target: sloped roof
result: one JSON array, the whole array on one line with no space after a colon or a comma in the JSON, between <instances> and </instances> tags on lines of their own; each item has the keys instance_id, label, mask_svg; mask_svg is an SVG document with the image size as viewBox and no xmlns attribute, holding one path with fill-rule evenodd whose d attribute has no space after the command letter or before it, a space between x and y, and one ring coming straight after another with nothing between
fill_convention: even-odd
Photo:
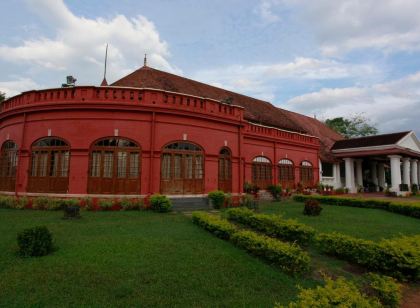
<instances>
[{"instance_id":1,"label":"sloped roof","mask_svg":"<svg viewBox=\"0 0 420 308\"><path fill-rule=\"evenodd\" d=\"M323 123L315 119L279 108L275 107L271 103L233 92L169 73L145 66L139 69L115 82L110 86L115 86L141 88L153 88L182 93L219 100L230 100L233 104L241 106L245 108L244 118L249 121L292 131L310 134L319 138L321 142L321 159L325 161L332 161L333 157L329 150L336 140L342 139L342 136L330 129Z\"/></svg>"},{"instance_id":2,"label":"sloped roof","mask_svg":"<svg viewBox=\"0 0 420 308\"><path fill-rule=\"evenodd\" d=\"M377 146L392 145L398 143L399 141L410 133L410 131L404 131L406 132L401 132L386 134L371 136L363 137L348 139L340 140L335 143L331 149L332 150L336 150L356 148L367 147Z\"/></svg>"}]
</instances>

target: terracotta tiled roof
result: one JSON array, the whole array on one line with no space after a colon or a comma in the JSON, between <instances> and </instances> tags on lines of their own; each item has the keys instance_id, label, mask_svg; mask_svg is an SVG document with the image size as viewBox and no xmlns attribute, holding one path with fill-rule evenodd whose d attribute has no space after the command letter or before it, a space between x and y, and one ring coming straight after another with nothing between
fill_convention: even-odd
<instances>
[{"instance_id":1,"label":"terracotta tiled roof","mask_svg":"<svg viewBox=\"0 0 420 308\"><path fill-rule=\"evenodd\" d=\"M388 134L363 137L349 139L339 140L333 145L332 150L366 147L375 146L390 145L395 144L411 132L410 131L401 132Z\"/></svg>"},{"instance_id":2,"label":"terracotta tiled roof","mask_svg":"<svg viewBox=\"0 0 420 308\"><path fill-rule=\"evenodd\" d=\"M233 104L241 106L245 108L244 118L252 122L280 128L297 132L306 133L316 136L321 139L321 159L325 161L330 161L334 159L329 152L331 147L336 140L342 139L341 135L334 132L323 123L315 119L285 110L274 106L268 102L260 100L206 84L145 66L115 82L110 86L116 86L142 88L153 88L182 93L219 100L224 100L229 99Z\"/></svg>"}]
</instances>

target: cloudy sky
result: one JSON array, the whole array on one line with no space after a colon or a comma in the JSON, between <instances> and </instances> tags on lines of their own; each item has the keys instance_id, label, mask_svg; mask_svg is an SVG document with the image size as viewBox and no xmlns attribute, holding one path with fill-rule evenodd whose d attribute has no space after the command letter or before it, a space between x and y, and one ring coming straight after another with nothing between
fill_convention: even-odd
<instances>
[{"instance_id":1,"label":"cloudy sky","mask_svg":"<svg viewBox=\"0 0 420 308\"><path fill-rule=\"evenodd\" d=\"M272 102L277 106L323 119L339 116L349 116L362 113L383 132L407 130L415 130L420 137L420 0L248 0L118 0L16 0L0 2L0 90L11 96L26 90L60 86L66 75L73 74L81 85L98 85L102 80L105 45L109 43L109 58L108 81L111 82L142 66L144 53L148 54L150 66Z\"/></svg>"}]
</instances>

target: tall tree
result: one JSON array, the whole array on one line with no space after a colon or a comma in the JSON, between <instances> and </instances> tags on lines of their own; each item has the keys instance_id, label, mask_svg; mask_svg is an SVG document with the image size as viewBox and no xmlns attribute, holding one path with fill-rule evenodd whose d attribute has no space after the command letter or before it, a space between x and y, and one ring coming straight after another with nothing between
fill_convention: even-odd
<instances>
[{"instance_id":1,"label":"tall tree","mask_svg":"<svg viewBox=\"0 0 420 308\"><path fill-rule=\"evenodd\" d=\"M361 114L357 114L349 118L339 117L331 119L328 119L325 121L326 125L341 134L347 138L361 137L364 136L374 135L378 133L377 129L374 125L370 124L368 119Z\"/></svg>"},{"instance_id":2,"label":"tall tree","mask_svg":"<svg viewBox=\"0 0 420 308\"><path fill-rule=\"evenodd\" d=\"M6 100L6 94L0 91L0 103Z\"/></svg>"}]
</instances>

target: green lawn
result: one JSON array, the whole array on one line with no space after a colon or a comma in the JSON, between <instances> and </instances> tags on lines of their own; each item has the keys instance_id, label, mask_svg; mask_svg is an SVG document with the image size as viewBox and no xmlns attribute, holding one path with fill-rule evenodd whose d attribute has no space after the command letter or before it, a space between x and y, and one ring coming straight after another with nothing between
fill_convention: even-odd
<instances>
[{"instance_id":1,"label":"green lawn","mask_svg":"<svg viewBox=\"0 0 420 308\"><path fill-rule=\"evenodd\" d=\"M146 212L82 212L83 218L78 221L64 221L60 212L5 210L0 210L0 306L14 307L35 306L100 306L185 307L272 307L275 302L287 303L297 295L296 284L312 287L315 283L313 279L292 278L238 249L227 242L216 238L191 223L190 218L180 214L158 214ZM45 224L52 232L59 249L51 256L23 260L15 255L17 232L27 227Z\"/></svg>"},{"instance_id":2,"label":"green lawn","mask_svg":"<svg viewBox=\"0 0 420 308\"><path fill-rule=\"evenodd\" d=\"M292 218L296 219L300 222L314 227L317 231L324 232L331 232L336 231L345 234L361 238L376 240L401 235L413 235L420 234L420 219L405 216L381 210L329 205L322 205L323 209L320 216L316 217L305 216L302 214L304 205L294 201L285 201L281 202L274 202L262 204L260 210L265 213L276 214L280 214L285 218Z\"/></svg>"},{"instance_id":3,"label":"green lawn","mask_svg":"<svg viewBox=\"0 0 420 308\"><path fill-rule=\"evenodd\" d=\"M295 298L298 291L296 285L311 287L320 282L319 270L334 276L340 275L357 279L358 272L346 262L325 256L310 248L313 272L309 277L293 278L236 248L228 242L221 240L192 224L190 217L180 214L157 214L149 212L82 212L83 219L76 221L61 220L62 212L8 210L0 209L0 307L49 306L97 306L186 307L272 307L275 302L286 304ZM261 206L261 212L280 213L286 218L294 218L323 232L336 231L372 240L403 234L420 234L420 220L379 210L346 207L326 206L319 217L302 216L303 204L290 201L278 203L268 203ZM46 225L53 233L58 250L48 257L25 259L16 256L16 234L22 229L36 225Z\"/></svg>"}]
</instances>

